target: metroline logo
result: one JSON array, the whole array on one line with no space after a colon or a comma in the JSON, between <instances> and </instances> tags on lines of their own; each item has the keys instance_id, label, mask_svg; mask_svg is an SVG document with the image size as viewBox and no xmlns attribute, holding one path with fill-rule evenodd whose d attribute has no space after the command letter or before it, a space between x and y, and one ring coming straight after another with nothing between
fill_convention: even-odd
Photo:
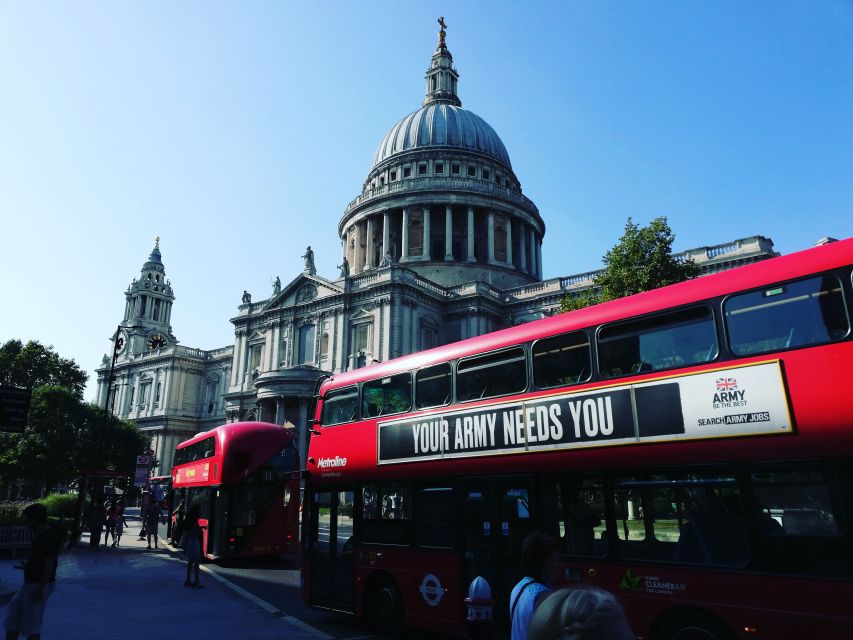
<instances>
[{"instance_id":1,"label":"metroline logo","mask_svg":"<svg viewBox=\"0 0 853 640\"><path fill-rule=\"evenodd\" d=\"M347 465L347 459L337 456L333 458L320 458L318 465L319 468L339 467L343 467Z\"/></svg>"}]
</instances>

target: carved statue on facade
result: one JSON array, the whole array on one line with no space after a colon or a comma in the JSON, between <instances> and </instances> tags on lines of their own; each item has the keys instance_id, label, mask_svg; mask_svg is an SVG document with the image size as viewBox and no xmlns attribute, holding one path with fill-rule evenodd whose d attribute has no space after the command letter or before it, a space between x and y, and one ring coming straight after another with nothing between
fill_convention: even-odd
<instances>
[{"instance_id":1,"label":"carved statue on facade","mask_svg":"<svg viewBox=\"0 0 853 640\"><path fill-rule=\"evenodd\" d=\"M386 251L386 252L379 265L381 267L387 267L391 266L392 262L391 253Z\"/></svg>"},{"instance_id":2,"label":"carved statue on facade","mask_svg":"<svg viewBox=\"0 0 853 640\"><path fill-rule=\"evenodd\" d=\"M314 260L314 253L309 244L306 250L305 254L302 256L304 260L304 272L312 275L316 275L316 270Z\"/></svg>"},{"instance_id":3,"label":"carved statue on facade","mask_svg":"<svg viewBox=\"0 0 853 640\"><path fill-rule=\"evenodd\" d=\"M342 264L337 266L340 270L340 277L345 278L349 276L349 263L345 255L343 258Z\"/></svg>"},{"instance_id":4,"label":"carved statue on facade","mask_svg":"<svg viewBox=\"0 0 853 640\"><path fill-rule=\"evenodd\" d=\"M249 294L245 289L242 296L242 302L243 304L247 304L251 303L251 294Z\"/></svg>"},{"instance_id":5,"label":"carved statue on facade","mask_svg":"<svg viewBox=\"0 0 853 640\"><path fill-rule=\"evenodd\" d=\"M273 286L273 295L275 296L280 294L281 290L281 283L280 279L277 275L276 277Z\"/></svg>"}]
</instances>

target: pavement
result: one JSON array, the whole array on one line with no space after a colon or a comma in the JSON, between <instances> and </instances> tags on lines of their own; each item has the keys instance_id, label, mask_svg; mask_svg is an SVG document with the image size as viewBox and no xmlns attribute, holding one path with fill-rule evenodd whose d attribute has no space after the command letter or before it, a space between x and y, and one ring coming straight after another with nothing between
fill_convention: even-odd
<instances>
[{"instance_id":1,"label":"pavement","mask_svg":"<svg viewBox=\"0 0 853 640\"><path fill-rule=\"evenodd\" d=\"M125 515L128 523L119 547L90 548L88 534L84 535L78 546L60 553L55 591L47 604L42 636L46 640L84 640L119 633L123 640L144 640L163 635L180 638L268 640L320 640L329 636L278 610L201 565L200 581L205 589L184 588L186 565L181 550L168 546L161 537L159 550L147 550L145 541L137 540L140 527L138 510L128 509ZM9 600L23 579L23 573L13 567L27 553L23 551L16 560L0 556L0 619L5 619Z\"/></svg>"}]
</instances>

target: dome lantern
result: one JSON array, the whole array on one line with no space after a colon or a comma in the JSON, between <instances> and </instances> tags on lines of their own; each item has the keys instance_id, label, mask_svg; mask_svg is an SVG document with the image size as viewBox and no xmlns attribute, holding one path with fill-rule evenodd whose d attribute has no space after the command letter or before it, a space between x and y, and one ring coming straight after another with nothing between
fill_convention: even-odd
<instances>
[{"instance_id":1,"label":"dome lantern","mask_svg":"<svg viewBox=\"0 0 853 640\"><path fill-rule=\"evenodd\" d=\"M453 59L446 45L446 25L442 16L438 21L440 28L437 47L432 56L430 68L426 71L426 95L422 106L439 103L450 104L461 107L461 102L456 93L458 78L458 73L452 65Z\"/></svg>"}]
</instances>

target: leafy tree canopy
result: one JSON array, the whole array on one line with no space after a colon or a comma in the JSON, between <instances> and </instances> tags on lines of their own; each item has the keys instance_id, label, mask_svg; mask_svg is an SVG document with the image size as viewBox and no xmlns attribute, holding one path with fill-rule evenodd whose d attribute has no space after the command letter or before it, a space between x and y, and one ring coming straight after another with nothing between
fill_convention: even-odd
<instances>
[{"instance_id":1,"label":"leafy tree canopy","mask_svg":"<svg viewBox=\"0 0 853 640\"><path fill-rule=\"evenodd\" d=\"M19 340L13 339L0 346L0 385L31 389L47 385L54 385L68 388L77 399L82 399L85 386L88 376L73 359L62 358L54 351L52 346L46 347L37 341L31 340L25 345Z\"/></svg>"},{"instance_id":2,"label":"leafy tree canopy","mask_svg":"<svg viewBox=\"0 0 853 640\"><path fill-rule=\"evenodd\" d=\"M561 303L562 311L569 311L676 283L698 276L701 269L691 260L679 261L674 258L671 248L675 237L670 228L665 217L657 217L648 226L640 227L628 218L623 235L615 246L606 253L603 259L605 269L594 278L594 290L582 292L579 297L566 296Z\"/></svg>"}]
</instances>

